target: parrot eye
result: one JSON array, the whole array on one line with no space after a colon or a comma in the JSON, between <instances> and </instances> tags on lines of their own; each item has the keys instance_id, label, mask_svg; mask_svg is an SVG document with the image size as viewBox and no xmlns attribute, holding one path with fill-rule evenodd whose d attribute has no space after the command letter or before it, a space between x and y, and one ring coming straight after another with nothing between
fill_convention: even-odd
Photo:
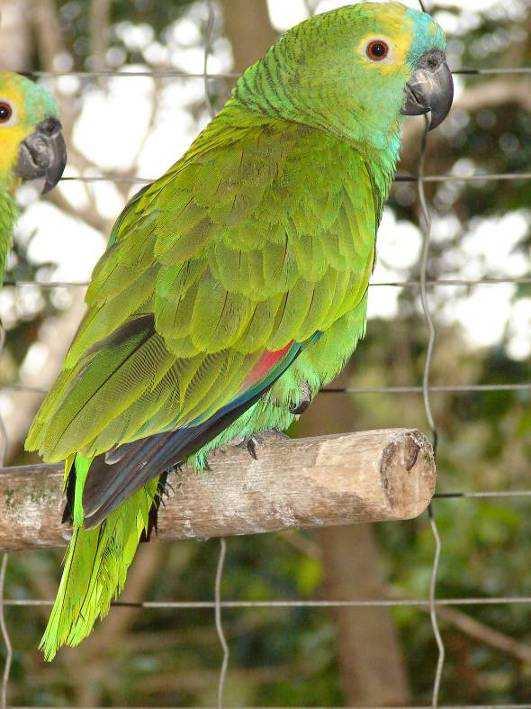
<instances>
[{"instance_id":1,"label":"parrot eye","mask_svg":"<svg viewBox=\"0 0 531 709\"><path fill-rule=\"evenodd\" d=\"M13 110L9 103L5 102L0 102L0 124L9 122L13 114Z\"/></svg>"},{"instance_id":2,"label":"parrot eye","mask_svg":"<svg viewBox=\"0 0 531 709\"><path fill-rule=\"evenodd\" d=\"M384 59L388 56L389 52L389 45L383 40L376 39L369 42L366 49L366 53L368 58L372 61L380 61Z\"/></svg>"}]
</instances>

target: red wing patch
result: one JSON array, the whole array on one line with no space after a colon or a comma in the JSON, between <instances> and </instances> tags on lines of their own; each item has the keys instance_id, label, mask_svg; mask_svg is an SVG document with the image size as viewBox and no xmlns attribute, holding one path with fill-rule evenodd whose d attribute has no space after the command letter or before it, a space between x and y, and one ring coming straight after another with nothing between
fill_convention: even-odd
<instances>
[{"instance_id":1,"label":"red wing patch","mask_svg":"<svg viewBox=\"0 0 531 709\"><path fill-rule=\"evenodd\" d=\"M284 348L276 351L266 351L253 368L245 380L241 389L243 391L254 385L262 379L266 377L276 364L277 365L290 349L294 341L290 341Z\"/></svg>"}]
</instances>

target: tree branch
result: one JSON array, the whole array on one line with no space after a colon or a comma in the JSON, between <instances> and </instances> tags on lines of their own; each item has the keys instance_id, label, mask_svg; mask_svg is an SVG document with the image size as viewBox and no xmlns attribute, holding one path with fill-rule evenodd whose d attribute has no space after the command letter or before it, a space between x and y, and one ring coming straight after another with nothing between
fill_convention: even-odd
<instances>
[{"instance_id":1,"label":"tree branch","mask_svg":"<svg viewBox=\"0 0 531 709\"><path fill-rule=\"evenodd\" d=\"M55 190L48 195L48 200L64 213L73 218L81 220L87 225L100 232L105 232L107 227L107 221L95 210L91 209L90 205L83 208L76 206L75 208L60 191Z\"/></svg>"},{"instance_id":2,"label":"tree branch","mask_svg":"<svg viewBox=\"0 0 531 709\"><path fill-rule=\"evenodd\" d=\"M434 492L436 474L432 448L427 439L417 431L396 429L345 434L300 440L276 439L260 448L258 460L253 460L244 449L231 447L212 456L211 469L200 474L186 469L177 475L176 493L162 509L159 522L159 538L164 539L203 539L266 532L292 528L318 527L363 522L402 520L416 517L426 509ZM62 493L62 466L37 465L25 467L0 469L0 549L21 549L65 546L69 536L69 530L61 525Z\"/></svg>"},{"instance_id":3,"label":"tree branch","mask_svg":"<svg viewBox=\"0 0 531 709\"><path fill-rule=\"evenodd\" d=\"M521 661L527 664L531 664L531 647L484 624L464 613L452 608L440 607L437 612L441 618L455 627L470 637L486 645L488 645L505 653L512 655Z\"/></svg>"},{"instance_id":4,"label":"tree branch","mask_svg":"<svg viewBox=\"0 0 531 709\"><path fill-rule=\"evenodd\" d=\"M112 0L92 0L90 11L90 33L91 53L92 69L96 71L101 71L106 69L106 56L110 34L110 13Z\"/></svg>"}]
</instances>

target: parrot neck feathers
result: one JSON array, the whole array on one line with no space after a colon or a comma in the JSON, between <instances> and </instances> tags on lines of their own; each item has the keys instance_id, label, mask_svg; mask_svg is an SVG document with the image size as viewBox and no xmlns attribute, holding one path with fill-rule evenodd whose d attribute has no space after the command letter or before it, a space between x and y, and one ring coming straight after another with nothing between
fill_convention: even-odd
<instances>
[{"instance_id":1,"label":"parrot neck feathers","mask_svg":"<svg viewBox=\"0 0 531 709\"><path fill-rule=\"evenodd\" d=\"M384 95L374 96L366 79L359 71L347 66L339 73L331 68L321 70L321 64L313 71L300 72L297 63L289 60L294 49L281 40L269 50L266 56L247 69L238 81L233 91L232 98L227 105L236 104L246 108L255 115L301 123L324 131L352 144L372 160L378 160L381 153L385 153L384 161L396 163L399 154L401 121L400 114L406 77L402 75L389 79Z\"/></svg>"}]
</instances>

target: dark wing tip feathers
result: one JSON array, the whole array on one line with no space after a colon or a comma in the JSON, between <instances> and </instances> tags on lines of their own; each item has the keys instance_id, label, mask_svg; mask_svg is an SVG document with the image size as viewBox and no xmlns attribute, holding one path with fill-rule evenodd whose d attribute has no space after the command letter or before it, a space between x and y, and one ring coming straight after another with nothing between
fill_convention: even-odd
<instances>
[{"instance_id":1,"label":"dark wing tip feathers","mask_svg":"<svg viewBox=\"0 0 531 709\"><path fill-rule=\"evenodd\" d=\"M233 401L204 422L194 426L160 434L127 444L116 449L107 457L103 454L95 458L90 468L83 494L83 506L85 513L85 528L93 528L99 524L130 495L154 478L166 475L201 449L235 421L257 402L275 383L298 356L303 348L299 348L294 357L286 360L285 366L280 368L275 377L247 399ZM68 484L70 495L65 512L65 517L70 517L73 503L74 486L70 482L71 474Z\"/></svg>"},{"instance_id":2,"label":"dark wing tip feathers","mask_svg":"<svg viewBox=\"0 0 531 709\"><path fill-rule=\"evenodd\" d=\"M83 505L85 512L85 528L91 528L97 526L122 502L142 486L154 478L172 470L211 441L245 412L270 388L271 384L249 400L223 409L205 422L194 427L184 428L150 437L127 445L129 450L113 465L106 464L104 455L95 458L88 476L83 495Z\"/></svg>"}]
</instances>

